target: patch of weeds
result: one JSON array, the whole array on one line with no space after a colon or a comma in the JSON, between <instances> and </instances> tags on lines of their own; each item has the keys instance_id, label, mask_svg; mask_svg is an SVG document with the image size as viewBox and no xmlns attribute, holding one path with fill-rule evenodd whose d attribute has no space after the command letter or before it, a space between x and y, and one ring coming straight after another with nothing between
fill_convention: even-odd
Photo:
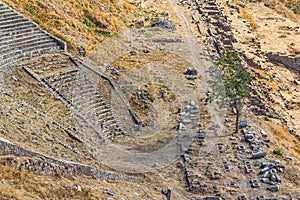
<instances>
[{"instance_id":1,"label":"patch of weeds","mask_svg":"<svg viewBox=\"0 0 300 200\"><path fill-rule=\"evenodd\" d=\"M35 14L36 16L36 10L34 8L30 7L29 6L28 11L29 13L34 16Z\"/></svg>"},{"instance_id":2,"label":"patch of weeds","mask_svg":"<svg viewBox=\"0 0 300 200\"><path fill-rule=\"evenodd\" d=\"M36 24L40 25L41 23L40 19L36 18L33 19L33 20Z\"/></svg>"},{"instance_id":3,"label":"patch of weeds","mask_svg":"<svg viewBox=\"0 0 300 200\"><path fill-rule=\"evenodd\" d=\"M53 28L48 26L45 28L47 32L52 32L53 29L51 29Z\"/></svg>"},{"instance_id":4,"label":"patch of weeds","mask_svg":"<svg viewBox=\"0 0 300 200\"><path fill-rule=\"evenodd\" d=\"M293 12L298 15L300 15L300 5L298 9L298 7L294 8L293 7Z\"/></svg>"},{"instance_id":5,"label":"patch of weeds","mask_svg":"<svg viewBox=\"0 0 300 200\"><path fill-rule=\"evenodd\" d=\"M264 120L266 121L270 121L270 117L266 116L264 116Z\"/></svg>"},{"instance_id":6,"label":"patch of weeds","mask_svg":"<svg viewBox=\"0 0 300 200\"><path fill-rule=\"evenodd\" d=\"M116 4L118 0L110 0L111 3L115 5Z\"/></svg>"},{"instance_id":7,"label":"patch of weeds","mask_svg":"<svg viewBox=\"0 0 300 200\"><path fill-rule=\"evenodd\" d=\"M146 38L150 38L154 35L148 32L145 32L144 35Z\"/></svg>"},{"instance_id":8,"label":"patch of weeds","mask_svg":"<svg viewBox=\"0 0 300 200\"><path fill-rule=\"evenodd\" d=\"M124 18L122 21L124 25L128 28L132 28Z\"/></svg>"},{"instance_id":9,"label":"patch of weeds","mask_svg":"<svg viewBox=\"0 0 300 200\"><path fill-rule=\"evenodd\" d=\"M155 97L151 95L149 95L149 100L153 103L155 101Z\"/></svg>"},{"instance_id":10,"label":"patch of weeds","mask_svg":"<svg viewBox=\"0 0 300 200\"><path fill-rule=\"evenodd\" d=\"M274 149L273 153L276 155L282 156L283 154L282 150L280 149Z\"/></svg>"},{"instance_id":11,"label":"patch of weeds","mask_svg":"<svg viewBox=\"0 0 300 200\"><path fill-rule=\"evenodd\" d=\"M131 93L130 92L130 88L128 87L123 87L122 89L122 93L127 94Z\"/></svg>"},{"instance_id":12,"label":"patch of weeds","mask_svg":"<svg viewBox=\"0 0 300 200\"><path fill-rule=\"evenodd\" d=\"M90 20L89 18L85 17L84 16L83 22L87 27L92 28L93 24Z\"/></svg>"},{"instance_id":13,"label":"patch of weeds","mask_svg":"<svg viewBox=\"0 0 300 200\"><path fill-rule=\"evenodd\" d=\"M150 24L153 24L158 22L159 20L159 18L153 18L155 19L151 19Z\"/></svg>"},{"instance_id":14,"label":"patch of weeds","mask_svg":"<svg viewBox=\"0 0 300 200\"><path fill-rule=\"evenodd\" d=\"M110 32L101 30L102 29L96 29L95 32L101 35L106 38L108 38L112 36Z\"/></svg>"},{"instance_id":15,"label":"patch of weeds","mask_svg":"<svg viewBox=\"0 0 300 200\"><path fill-rule=\"evenodd\" d=\"M154 26L153 31L161 31L164 30L160 27L155 27Z\"/></svg>"},{"instance_id":16,"label":"patch of weeds","mask_svg":"<svg viewBox=\"0 0 300 200\"><path fill-rule=\"evenodd\" d=\"M113 34L109 36L116 38L120 38L120 35L117 33L113 33Z\"/></svg>"}]
</instances>

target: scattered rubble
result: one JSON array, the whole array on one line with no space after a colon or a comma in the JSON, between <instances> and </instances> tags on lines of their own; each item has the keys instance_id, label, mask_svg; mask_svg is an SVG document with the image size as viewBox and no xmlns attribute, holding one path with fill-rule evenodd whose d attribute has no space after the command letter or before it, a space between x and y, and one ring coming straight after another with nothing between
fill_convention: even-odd
<instances>
[{"instance_id":1,"label":"scattered rubble","mask_svg":"<svg viewBox=\"0 0 300 200\"><path fill-rule=\"evenodd\" d=\"M278 185L282 182L280 178L277 174L277 172L283 172L283 168L285 168L281 165L279 165L280 161L276 160L271 163L267 162L266 162L261 165L262 170L260 171L261 177L261 181L265 183L267 183L271 185Z\"/></svg>"},{"instance_id":2,"label":"scattered rubble","mask_svg":"<svg viewBox=\"0 0 300 200\"><path fill-rule=\"evenodd\" d=\"M176 27L173 23L166 19L160 19L156 22L154 22L149 26L154 27L159 27L169 31L176 31Z\"/></svg>"}]
</instances>

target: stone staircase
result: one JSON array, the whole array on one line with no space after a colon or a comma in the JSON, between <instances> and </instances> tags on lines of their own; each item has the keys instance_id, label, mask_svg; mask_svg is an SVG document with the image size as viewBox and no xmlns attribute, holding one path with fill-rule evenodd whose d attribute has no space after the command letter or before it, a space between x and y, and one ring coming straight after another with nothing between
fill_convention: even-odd
<instances>
[{"instance_id":1,"label":"stone staircase","mask_svg":"<svg viewBox=\"0 0 300 200\"><path fill-rule=\"evenodd\" d=\"M122 126L110 105L104 97L99 89L98 89L86 70L78 68L67 71L44 78L42 80L53 88L66 99L67 102L71 104L74 108L80 112L87 122L93 126L97 130L102 133L109 138L117 135L126 134L126 132L121 128Z\"/></svg>"},{"instance_id":2,"label":"stone staircase","mask_svg":"<svg viewBox=\"0 0 300 200\"><path fill-rule=\"evenodd\" d=\"M24 58L28 58L46 52L52 52L66 50L66 43L57 38L40 29L36 24L25 18L21 15L0 1L0 67L16 62Z\"/></svg>"},{"instance_id":3,"label":"stone staircase","mask_svg":"<svg viewBox=\"0 0 300 200\"><path fill-rule=\"evenodd\" d=\"M108 139L114 136L127 134L124 127L113 110L109 102L105 98L97 86L97 84L92 77L93 72L78 63L75 63L68 55L60 53L54 54L45 54L22 62L16 67L23 67L32 76L39 81L64 102L71 107L73 111L87 123L86 126L82 126L82 124L78 124L78 129L81 129L81 132L86 132L85 129L91 128L97 132L102 139ZM78 137L86 138L84 135Z\"/></svg>"}]
</instances>

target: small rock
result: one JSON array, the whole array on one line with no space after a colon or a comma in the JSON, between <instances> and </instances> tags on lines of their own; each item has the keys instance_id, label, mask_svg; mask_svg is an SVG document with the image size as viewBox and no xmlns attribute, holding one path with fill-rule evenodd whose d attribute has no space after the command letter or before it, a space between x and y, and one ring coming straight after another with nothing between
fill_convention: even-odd
<instances>
[{"instance_id":1,"label":"small rock","mask_svg":"<svg viewBox=\"0 0 300 200\"><path fill-rule=\"evenodd\" d=\"M176 31L176 27L173 23L166 19L159 19L158 21L151 24L151 27L159 27L169 31Z\"/></svg>"},{"instance_id":2,"label":"small rock","mask_svg":"<svg viewBox=\"0 0 300 200\"><path fill-rule=\"evenodd\" d=\"M136 28L140 28L144 26L144 21L142 19L140 22L139 20L136 24Z\"/></svg>"},{"instance_id":3,"label":"small rock","mask_svg":"<svg viewBox=\"0 0 300 200\"><path fill-rule=\"evenodd\" d=\"M197 75L198 73L196 69L194 68L189 67L186 71L186 74L189 75Z\"/></svg>"},{"instance_id":4,"label":"small rock","mask_svg":"<svg viewBox=\"0 0 300 200\"><path fill-rule=\"evenodd\" d=\"M109 189L105 189L104 192L105 193L109 195L114 196L114 193Z\"/></svg>"},{"instance_id":5,"label":"small rock","mask_svg":"<svg viewBox=\"0 0 300 200\"><path fill-rule=\"evenodd\" d=\"M179 123L178 131L179 130L186 130L186 126L182 123Z\"/></svg>"},{"instance_id":6,"label":"small rock","mask_svg":"<svg viewBox=\"0 0 300 200\"><path fill-rule=\"evenodd\" d=\"M279 185L272 185L268 187L267 190L269 190L273 192L277 192L279 189Z\"/></svg>"},{"instance_id":7,"label":"small rock","mask_svg":"<svg viewBox=\"0 0 300 200\"><path fill-rule=\"evenodd\" d=\"M249 120L241 120L240 123L240 128L243 128L249 126L250 122L249 124Z\"/></svg>"},{"instance_id":8,"label":"small rock","mask_svg":"<svg viewBox=\"0 0 300 200\"><path fill-rule=\"evenodd\" d=\"M84 58L86 55L86 51L84 47L80 46L78 48L79 55L83 56Z\"/></svg>"},{"instance_id":9,"label":"small rock","mask_svg":"<svg viewBox=\"0 0 300 200\"><path fill-rule=\"evenodd\" d=\"M75 188L77 191L81 192L82 191L82 187L80 185L76 185Z\"/></svg>"}]
</instances>

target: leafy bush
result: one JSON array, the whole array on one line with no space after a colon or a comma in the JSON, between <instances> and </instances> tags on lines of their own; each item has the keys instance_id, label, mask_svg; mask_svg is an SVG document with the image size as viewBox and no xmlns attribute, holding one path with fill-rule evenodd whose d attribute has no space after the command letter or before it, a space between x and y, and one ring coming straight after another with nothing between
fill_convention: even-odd
<instances>
[{"instance_id":1,"label":"leafy bush","mask_svg":"<svg viewBox=\"0 0 300 200\"><path fill-rule=\"evenodd\" d=\"M283 154L282 150L280 149L274 149L273 153L276 155L282 156Z\"/></svg>"},{"instance_id":2,"label":"leafy bush","mask_svg":"<svg viewBox=\"0 0 300 200\"><path fill-rule=\"evenodd\" d=\"M85 17L84 16L84 20L83 23L90 28L92 28L93 24L90 20L89 18Z\"/></svg>"},{"instance_id":3,"label":"leafy bush","mask_svg":"<svg viewBox=\"0 0 300 200\"><path fill-rule=\"evenodd\" d=\"M266 116L264 116L264 120L266 121L270 121L270 117Z\"/></svg>"},{"instance_id":4,"label":"leafy bush","mask_svg":"<svg viewBox=\"0 0 300 200\"><path fill-rule=\"evenodd\" d=\"M31 7L29 8L28 9L28 10L31 15L35 15L36 13L35 9Z\"/></svg>"},{"instance_id":5,"label":"leafy bush","mask_svg":"<svg viewBox=\"0 0 300 200\"><path fill-rule=\"evenodd\" d=\"M149 100L153 103L155 101L155 97L151 95L149 96Z\"/></svg>"}]
</instances>

